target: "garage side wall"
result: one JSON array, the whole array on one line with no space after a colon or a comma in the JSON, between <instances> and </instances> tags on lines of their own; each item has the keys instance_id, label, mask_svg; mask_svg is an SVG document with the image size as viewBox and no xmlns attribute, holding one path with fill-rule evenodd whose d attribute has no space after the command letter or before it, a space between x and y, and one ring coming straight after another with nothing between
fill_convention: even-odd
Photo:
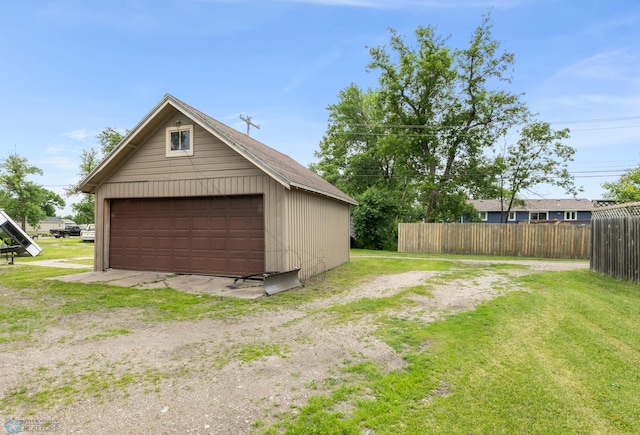
<instances>
[{"instance_id":1,"label":"garage side wall","mask_svg":"<svg viewBox=\"0 0 640 435\"><path fill-rule=\"evenodd\" d=\"M96 191L96 236L94 260L95 270L101 271L109 268L110 200L120 198L147 198L237 195L264 194L265 239L265 261L267 270L284 270L288 268L287 257L281 254L282 241L286 240L286 235L283 230L282 208L288 193L284 187L268 176L260 176L230 177L199 179L165 180L109 183L104 184Z\"/></svg>"},{"instance_id":2,"label":"garage side wall","mask_svg":"<svg viewBox=\"0 0 640 435\"><path fill-rule=\"evenodd\" d=\"M350 261L350 208L348 204L302 190L292 189L288 196L286 233L289 241L287 248L288 263L291 268L300 267L300 279L306 279Z\"/></svg>"}]
</instances>

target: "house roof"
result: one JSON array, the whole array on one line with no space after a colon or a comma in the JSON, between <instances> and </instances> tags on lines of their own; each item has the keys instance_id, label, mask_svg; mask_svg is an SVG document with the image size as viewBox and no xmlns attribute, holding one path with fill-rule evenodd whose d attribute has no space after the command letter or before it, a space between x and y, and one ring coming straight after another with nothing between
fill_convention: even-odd
<instances>
[{"instance_id":1,"label":"house roof","mask_svg":"<svg viewBox=\"0 0 640 435\"><path fill-rule=\"evenodd\" d=\"M592 201L582 198L578 199L525 199L525 206L516 206L512 207L512 211L592 211ZM505 201L505 207L501 207L501 200L471 200L467 202L474 206L477 211L484 211L488 212L506 210L508 205Z\"/></svg>"},{"instance_id":2,"label":"house roof","mask_svg":"<svg viewBox=\"0 0 640 435\"><path fill-rule=\"evenodd\" d=\"M109 178L118 168L144 141L160 124L157 118L164 120L163 115L168 108L174 108L190 118L210 133L215 136L288 189L297 188L313 192L352 204L357 205L355 200L312 171L298 163L290 157L220 122L167 93L163 98L90 174L79 184L79 189L86 193L94 193L98 186Z\"/></svg>"},{"instance_id":3,"label":"house roof","mask_svg":"<svg viewBox=\"0 0 640 435\"><path fill-rule=\"evenodd\" d=\"M64 222L64 219L58 217L54 217L48 216L38 222L43 223L60 223Z\"/></svg>"}]
</instances>

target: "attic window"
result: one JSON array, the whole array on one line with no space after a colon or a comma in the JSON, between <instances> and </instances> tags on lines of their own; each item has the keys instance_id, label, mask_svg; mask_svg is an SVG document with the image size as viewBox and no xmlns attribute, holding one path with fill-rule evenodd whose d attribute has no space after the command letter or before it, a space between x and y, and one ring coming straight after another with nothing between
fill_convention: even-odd
<instances>
[{"instance_id":1,"label":"attic window","mask_svg":"<svg viewBox=\"0 0 640 435\"><path fill-rule=\"evenodd\" d=\"M181 125L183 126L178 126L166 128L166 157L192 156L194 155L193 132L193 125Z\"/></svg>"}]
</instances>

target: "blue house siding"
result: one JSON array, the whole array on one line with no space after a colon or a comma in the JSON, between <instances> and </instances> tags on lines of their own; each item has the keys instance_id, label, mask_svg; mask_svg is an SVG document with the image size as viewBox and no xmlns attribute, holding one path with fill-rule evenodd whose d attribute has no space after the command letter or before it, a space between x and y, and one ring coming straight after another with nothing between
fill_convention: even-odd
<instances>
[{"instance_id":1,"label":"blue house siding","mask_svg":"<svg viewBox=\"0 0 640 435\"><path fill-rule=\"evenodd\" d=\"M577 211L576 221L566 220L566 222L573 224L579 224L583 225L591 220L591 211ZM501 223L501 211L489 211L487 214L487 219L480 222L483 223ZM529 221L530 213L529 211L516 211L516 220L506 220L508 221L505 223L516 224L521 221ZM557 211L547 211L547 220L553 221L554 220L558 220L565 221L565 211ZM471 221L464 215L461 220L462 223L470 223ZM537 213L542 213L545 211L534 211ZM574 209L569 211L575 211Z\"/></svg>"},{"instance_id":2,"label":"blue house siding","mask_svg":"<svg viewBox=\"0 0 640 435\"><path fill-rule=\"evenodd\" d=\"M559 221L582 225L590 223L593 204L589 199L567 198L564 199L527 199L523 200L523 205L519 205L513 208L510 214L515 216L514 220L505 219L506 223L514 223L536 221ZM481 215L487 217L481 222L492 223L501 223L501 211L507 208L505 201L493 199L485 200L479 200L469 200L468 204L474 207ZM470 221L469 218L462 216L459 222L466 223Z\"/></svg>"},{"instance_id":3,"label":"blue house siding","mask_svg":"<svg viewBox=\"0 0 640 435\"><path fill-rule=\"evenodd\" d=\"M591 220L592 218L592 212L590 211L578 211L578 220Z\"/></svg>"}]
</instances>

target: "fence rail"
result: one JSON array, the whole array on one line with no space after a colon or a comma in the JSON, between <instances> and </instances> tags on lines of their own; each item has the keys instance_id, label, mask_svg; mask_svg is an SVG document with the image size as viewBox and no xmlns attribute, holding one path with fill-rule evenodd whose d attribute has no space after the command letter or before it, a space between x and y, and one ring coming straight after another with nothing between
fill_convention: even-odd
<instances>
[{"instance_id":1,"label":"fence rail","mask_svg":"<svg viewBox=\"0 0 640 435\"><path fill-rule=\"evenodd\" d=\"M595 218L592 223L592 252L590 262L590 267L592 271L608 276L640 283L640 216L629 216L625 217Z\"/></svg>"},{"instance_id":2,"label":"fence rail","mask_svg":"<svg viewBox=\"0 0 640 435\"><path fill-rule=\"evenodd\" d=\"M517 256L547 258L590 259L591 225L531 225L475 223L463 224L399 223L398 252L442 254L459 254L505 256Z\"/></svg>"}]
</instances>

